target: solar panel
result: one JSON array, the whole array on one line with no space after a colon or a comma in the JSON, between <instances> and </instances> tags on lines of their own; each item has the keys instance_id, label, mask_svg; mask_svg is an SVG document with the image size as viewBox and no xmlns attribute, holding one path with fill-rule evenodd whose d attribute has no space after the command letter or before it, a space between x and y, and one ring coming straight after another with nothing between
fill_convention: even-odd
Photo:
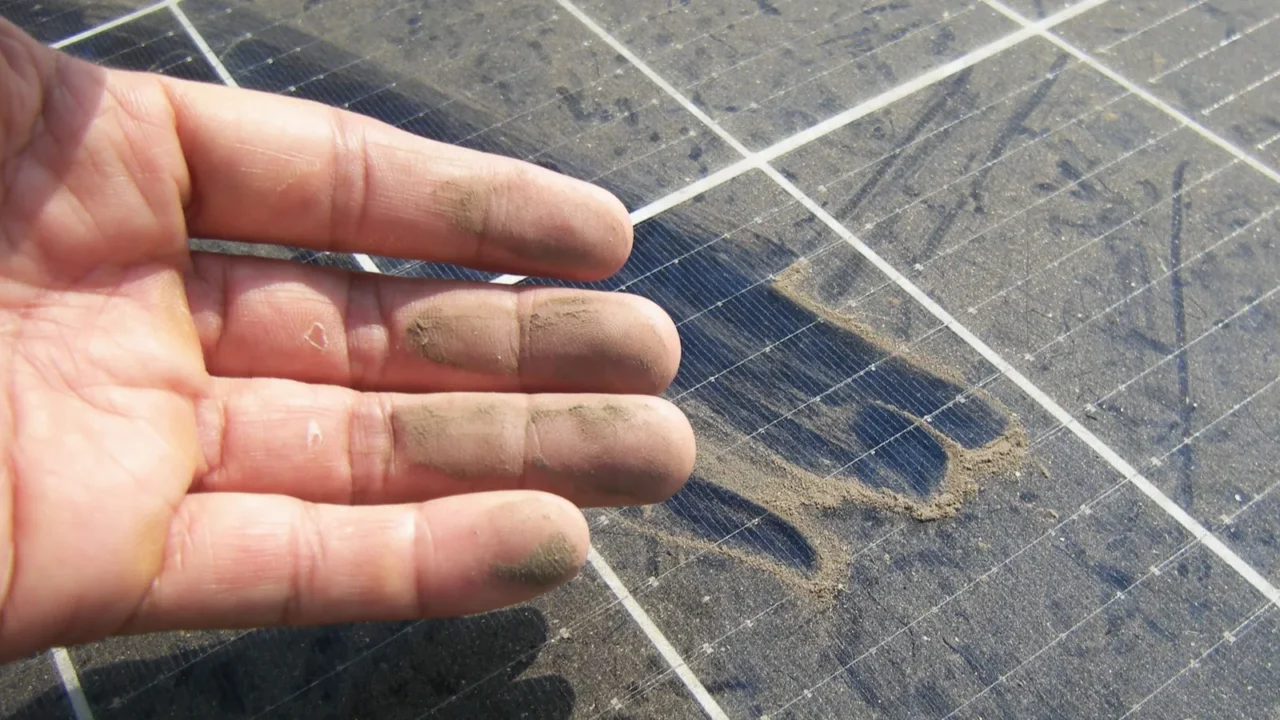
<instances>
[{"instance_id":1,"label":"solar panel","mask_svg":"<svg viewBox=\"0 0 1280 720\"><path fill-rule=\"evenodd\" d=\"M195 240L198 248L263 254L355 271L617 290L652 297L676 319L685 352L669 396L697 430L700 459L688 487L659 507L589 511L594 554L579 578L546 597L509 610L452 620L115 638L0 667L0 708L7 717L187 718L350 717L1268 717L1280 714L1276 445L1280 419L1280 256L1280 14L1269 0L683 1L186 0L156 3L0 0L0 12L42 40L97 63L302 97L360 112L426 137L521 158L603 185L621 197L636 221L635 253L616 278L589 284L518 278L417 261Z\"/></svg>"}]
</instances>

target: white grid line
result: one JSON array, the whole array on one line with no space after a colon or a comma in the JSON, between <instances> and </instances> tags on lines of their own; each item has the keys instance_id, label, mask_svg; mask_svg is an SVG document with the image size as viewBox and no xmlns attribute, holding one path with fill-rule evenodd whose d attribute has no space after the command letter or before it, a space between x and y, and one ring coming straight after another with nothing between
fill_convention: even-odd
<instances>
[{"instance_id":1,"label":"white grid line","mask_svg":"<svg viewBox=\"0 0 1280 720\"><path fill-rule=\"evenodd\" d=\"M569 0L556 1L581 22L742 155L749 166L761 170L860 254L1011 381L1167 514L1274 604L1280 605L1280 591L1097 436L1077 420L1052 398L956 319L944 308L768 163L766 153L753 153L616 39L582 12ZM1135 94L1150 102L1230 152L1239 159L1261 170L1280 182L1275 172L1140 88L1106 68L1082 52L1048 32L1051 19L1059 23L1107 0L1088 0L1034 24L995 0L983 0L990 6L1021 25L1022 29L1044 37ZM793 136L801 146L805 137L826 134L806 131Z\"/></svg>"},{"instance_id":2,"label":"white grid line","mask_svg":"<svg viewBox=\"0 0 1280 720\"><path fill-rule=\"evenodd\" d=\"M1149 578L1160 575L1163 568L1196 545L1203 538L1193 538L1170 558L1157 565L1151 567L1142 577L1080 620L1037 651L1019 662L1015 667L1000 675L997 679L953 709L943 720L948 720L976 700L986 695L993 689L1021 670L1083 625L1112 603ZM1165 453L1160 459L1167 458L1194 439L1251 402L1258 396L1263 394L1280 381L1278 376L1243 400L1238 403L1196 433Z\"/></svg>"},{"instance_id":3,"label":"white grid line","mask_svg":"<svg viewBox=\"0 0 1280 720\"><path fill-rule=\"evenodd\" d=\"M76 720L95 720L80 682L74 662L67 650L61 646L48 651L66 693Z\"/></svg>"},{"instance_id":4,"label":"white grid line","mask_svg":"<svg viewBox=\"0 0 1280 720\"><path fill-rule=\"evenodd\" d=\"M1096 48L1095 52L1105 54L1116 47L1148 32L1206 3L1208 0L1198 0L1194 4L1184 7L1153 22L1136 31L1130 33L1121 38L1106 45Z\"/></svg>"},{"instance_id":5,"label":"white grid line","mask_svg":"<svg viewBox=\"0 0 1280 720\"><path fill-rule=\"evenodd\" d=\"M1222 107L1232 102L1279 77L1280 77L1280 69L1271 72L1257 80L1238 90L1233 92L1209 106L1200 111L1202 115L1206 117Z\"/></svg>"},{"instance_id":6,"label":"white grid line","mask_svg":"<svg viewBox=\"0 0 1280 720\"><path fill-rule=\"evenodd\" d=\"M188 17L179 5L179 0L167 0L166 5L192 41L196 45L211 68L223 83L231 87L240 87L218 57L212 50L204 38L193 25Z\"/></svg>"},{"instance_id":7,"label":"white grid line","mask_svg":"<svg viewBox=\"0 0 1280 720\"><path fill-rule=\"evenodd\" d=\"M1006 376L1026 394L1094 451L1124 477L1138 488L1197 539L1203 538L1206 546L1270 600L1280 606L1280 592L1241 558L1211 535L1207 529L1175 503L1096 435L1073 417L1060 405L956 319L939 304L841 224L824 209L778 173L775 178L814 214L880 270L894 280L897 285Z\"/></svg>"},{"instance_id":8,"label":"white grid line","mask_svg":"<svg viewBox=\"0 0 1280 720\"><path fill-rule=\"evenodd\" d=\"M1266 613L1275 609L1273 605L1264 602L1253 613L1231 631L1224 633L1223 637L1212 645L1143 699L1133 706L1118 719L1123 720L1131 716L1148 702L1184 675L1200 665L1207 657L1218 650L1224 643L1233 644L1238 640L1243 637L1255 626L1255 622Z\"/></svg>"},{"instance_id":9,"label":"white grid line","mask_svg":"<svg viewBox=\"0 0 1280 720\"><path fill-rule=\"evenodd\" d=\"M1065 640L1072 634L1117 602L1126 599L1130 593L1138 590L1139 586L1153 578L1160 576L1165 568L1197 546L1194 539L1182 546L1170 557L1151 567L1134 582L1126 586L1039 649L1002 674L993 682L952 709L942 720L950 720L974 702L988 695L991 691L1034 662L1045 653L1049 651Z\"/></svg>"},{"instance_id":10,"label":"white grid line","mask_svg":"<svg viewBox=\"0 0 1280 720\"><path fill-rule=\"evenodd\" d=\"M676 672L712 720L727 720L727 716L693 674L674 647L633 598L604 558L591 547L588 556L590 564L602 578L660 654ZM223 81L231 87L238 87L234 79L214 54L202 36L178 5L178 0L169 0L168 5L193 41L197 45ZM362 254L354 254L357 261L366 272L382 274L369 256ZM517 276L508 275L496 279L505 284L512 284ZM76 720L93 720L89 717Z\"/></svg>"},{"instance_id":11,"label":"white grid line","mask_svg":"<svg viewBox=\"0 0 1280 720\"><path fill-rule=\"evenodd\" d=\"M786 154L915 93L921 91L1035 36L1037 31L1026 27L971 51L962 56L881 93L811 127L783 139L756 153L752 152L723 130L707 115L649 67L645 62L601 28L571 3L559 2L563 7L636 67L744 157L740 160L645 205L630 213L633 224L638 224L728 182L766 162ZM1049 28L1073 18L1109 0L1084 0L1036 23L1037 27ZM510 284L522 281L526 276L504 276Z\"/></svg>"},{"instance_id":12,"label":"white grid line","mask_svg":"<svg viewBox=\"0 0 1280 720\"><path fill-rule=\"evenodd\" d=\"M1280 183L1280 172L1263 163L1221 136L1191 118L1135 83L1129 80L1083 51L1050 31L1040 23L1033 23L998 0L983 0L986 4L1027 29L1036 28L1035 33L1072 55L1093 69L1189 128L1199 135L1247 164L1273 181Z\"/></svg>"},{"instance_id":13,"label":"white grid line","mask_svg":"<svg viewBox=\"0 0 1280 720\"><path fill-rule=\"evenodd\" d=\"M1276 182L1280 182L1280 174L1227 141L1051 33L1047 30L1108 0L1086 0L1040 21L1032 23L996 0L983 0L986 4L1022 25L1022 29L885 92L840 114L785 139L757 153L752 153L684 98L628 50L566 0L558 0L562 6L599 35L665 91L670 94L736 150L744 155L744 159L631 213L633 222L646 220L753 169L761 169L846 241L850 243L883 271L967 342L987 358L988 353L1001 362L986 358L1057 418L1060 413L1066 418L1058 418L1064 427L1068 427L1105 460L1182 524L1208 547L1260 590L1272 604L1280 605L1275 589L1210 533L1173 503L1115 453L1046 396L1020 374L962 326L905 278L797 188L766 163L861 118L1037 35L1049 40L1092 68L1159 109ZM218 75L228 85L237 86L234 80L178 6L179 0L166 0L53 44L58 49L168 6ZM355 254L355 260L368 272L380 272L367 255ZM501 284L513 284L523 280L525 276L505 275L492 281ZM74 665L67 665L74 677ZM604 562L593 549L591 553ZM62 650L67 663L71 660ZM1260 149L1270 143L1259 143ZM673 663L673 671L681 672ZM75 688L80 691L77 678Z\"/></svg>"},{"instance_id":14,"label":"white grid line","mask_svg":"<svg viewBox=\"0 0 1280 720\"><path fill-rule=\"evenodd\" d=\"M1220 331L1241 316L1260 304L1280 292L1280 284L1214 324L1205 332L1148 367L1135 377L1090 403L1094 405L1121 392L1138 378L1144 377L1170 360L1185 352L1214 333ZM1092 508L1104 502L1122 488L1128 486L1127 480L1123 478L1118 482L1083 504L1079 510L1006 558L983 575L988 577L996 570L1005 566L1047 537L1055 535L1060 528L1079 517L1089 515ZM1153 278L1149 283L1090 318L1090 322L1113 310L1144 291L1153 287L1162 280L1181 268L1190 268L1191 263L1197 259L1205 256L1259 222L1274 215L1280 208L1276 207L1255 218L1247 225L1238 229L1199 253L1193 258L1189 258L1181 265L1170 269L1163 275L1158 278ZM1274 380L1261 390L1254 393L1248 398L1232 407L1213 421L1165 452L1160 458L1166 458L1201 437L1205 432L1250 403L1278 382ZM931 415L944 410L954 404L964 402L967 397L971 397L1003 376L999 371L974 384L972 388L966 390L933 411ZM1049 438L1056 435L1063 429L1063 425L1057 425L1033 439L1028 447L1036 447ZM897 437L911 430L908 428L864 453L863 458L892 442ZM958 594L945 600L919 617L916 622L932 614L958 596ZM918 344L946 326L939 325L917 340L913 341L912 345ZM877 545L889 535L885 535L854 555L855 558ZM730 537L748 527L752 526L765 516L762 515L730 534ZM1064 339L1065 334L1041 347L1037 353ZM689 560L664 573L663 578L689 562ZM900 634L895 632L894 636L878 644L877 648L885 645ZM1087 322L1072 329L1066 335L1088 326ZM727 635L708 643L713 646L722 641ZM1196 545L1194 540L1184 546L1184 550ZM1250 506L1246 506L1237 511L1236 516L1244 511ZM1280 487L1279 482L1267 491ZM900 530L905 526L899 525L894 532ZM835 472L826 476L831 477ZM779 606L775 604L771 609ZM1251 502L1256 502L1260 497Z\"/></svg>"},{"instance_id":15,"label":"white grid line","mask_svg":"<svg viewBox=\"0 0 1280 720\"><path fill-rule=\"evenodd\" d=\"M123 15L115 19L55 42L49 46L55 49L59 49L92 37L101 33L115 28L139 18L145 16L169 6L171 0L160 0L162 1Z\"/></svg>"},{"instance_id":16,"label":"white grid line","mask_svg":"<svg viewBox=\"0 0 1280 720\"><path fill-rule=\"evenodd\" d=\"M611 590L619 599L631 617L655 646L664 659L681 680L707 715L714 720L728 720L728 716L707 690L678 652L631 594L604 558L592 546L588 555L588 560Z\"/></svg>"},{"instance_id":17,"label":"white grid line","mask_svg":"<svg viewBox=\"0 0 1280 720\"><path fill-rule=\"evenodd\" d=\"M160 5L168 7L187 34L200 51L207 62L222 82L229 87L238 88L238 83L182 9L179 4L181 0L166 0ZM362 270L369 273L381 274L381 271L368 254L362 253L351 253L352 257Z\"/></svg>"},{"instance_id":18,"label":"white grid line","mask_svg":"<svg viewBox=\"0 0 1280 720\"><path fill-rule=\"evenodd\" d=\"M1158 83L1164 78L1183 69L1188 66L1240 40L1280 19L1279 13L1234 34L1210 47L1182 60L1170 67L1149 77L1147 82Z\"/></svg>"}]
</instances>

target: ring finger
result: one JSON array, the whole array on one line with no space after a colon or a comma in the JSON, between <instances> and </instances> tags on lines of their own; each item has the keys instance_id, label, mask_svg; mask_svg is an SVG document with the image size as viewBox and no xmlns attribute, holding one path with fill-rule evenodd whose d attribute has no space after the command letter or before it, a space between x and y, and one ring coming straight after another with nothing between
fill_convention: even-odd
<instances>
[{"instance_id":1,"label":"ring finger","mask_svg":"<svg viewBox=\"0 0 1280 720\"><path fill-rule=\"evenodd\" d=\"M201 434L209 467L198 477L192 490L284 494L315 502L339 504L407 503L472 492L514 489L541 490L565 497L580 506L618 506L658 502L671 496L690 476L694 460L694 435L684 415L664 399L631 395L531 395L492 393L442 393L421 396L362 392L279 380L220 380L213 397L200 406Z\"/></svg>"}]
</instances>

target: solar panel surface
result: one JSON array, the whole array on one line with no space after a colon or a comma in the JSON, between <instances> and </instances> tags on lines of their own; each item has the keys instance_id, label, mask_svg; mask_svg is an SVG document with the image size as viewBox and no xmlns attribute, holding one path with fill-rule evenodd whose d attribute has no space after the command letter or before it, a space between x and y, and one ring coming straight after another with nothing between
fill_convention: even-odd
<instances>
[{"instance_id":1,"label":"solar panel surface","mask_svg":"<svg viewBox=\"0 0 1280 720\"><path fill-rule=\"evenodd\" d=\"M659 508L592 511L594 562L569 586L526 606L469 619L312 629L160 634L68 649L61 672L46 655L0 668L0 709L9 717L75 717L63 680L72 666L94 718L491 717L1280 717L1276 441L1280 420L1280 256L1280 13L1269 0L737 1L188 0L157 4L8 0L0 14L67 52L110 65L309 98L373 116L428 137L530 160L609 187L637 219L635 255L616 278L592 286L656 299L678 322L686 354L670 396L694 421L701 460L687 489ZM428 263L225 245L211 239L198 246L399 275L495 280L495 275Z\"/></svg>"}]
</instances>

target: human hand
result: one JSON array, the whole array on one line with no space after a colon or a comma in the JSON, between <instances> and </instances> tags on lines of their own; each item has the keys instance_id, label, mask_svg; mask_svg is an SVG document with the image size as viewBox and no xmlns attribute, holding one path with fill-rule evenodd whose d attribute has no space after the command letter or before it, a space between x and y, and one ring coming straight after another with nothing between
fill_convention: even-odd
<instances>
[{"instance_id":1,"label":"human hand","mask_svg":"<svg viewBox=\"0 0 1280 720\"><path fill-rule=\"evenodd\" d=\"M673 494L693 470L694 439L684 416L660 398L679 365L679 339L668 316L647 300L616 294L419 280L347 273L257 258L188 253L187 237L214 237L451 262L489 270L591 280L616 272L631 251L632 229L623 206L603 190L518 162L433 143L333 108L269 95L99 68L47 49L0 19L0 568L0 661L47 647L136 632L446 616L483 611L528 599L571 578L586 558L589 531L577 506L653 503Z\"/></svg>"}]
</instances>

